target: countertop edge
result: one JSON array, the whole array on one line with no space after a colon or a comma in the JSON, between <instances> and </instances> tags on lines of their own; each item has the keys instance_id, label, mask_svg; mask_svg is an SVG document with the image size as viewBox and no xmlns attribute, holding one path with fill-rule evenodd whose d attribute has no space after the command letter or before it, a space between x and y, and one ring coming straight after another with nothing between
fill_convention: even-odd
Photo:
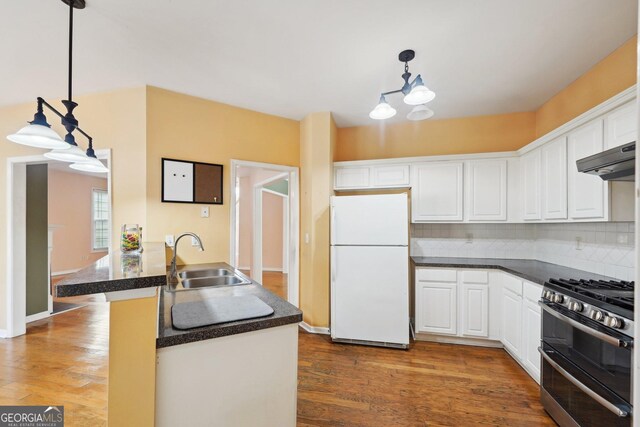
<instances>
[{"instance_id":1,"label":"countertop edge","mask_svg":"<svg viewBox=\"0 0 640 427\"><path fill-rule=\"evenodd\" d=\"M240 321L240 324L230 324L222 328L212 329L206 326L187 331L183 334L166 337L158 337L156 340L156 349L164 348L228 336L237 335L243 333L300 323L303 319L302 311L298 313L273 319L256 318L251 321Z\"/></svg>"},{"instance_id":2,"label":"countertop edge","mask_svg":"<svg viewBox=\"0 0 640 427\"><path fill-rule=\"evenodd\" d=\"M136 278L127 278L110 280L106 280L75 284L63 284L55 285L55 295L60 298L96 294L146 288L164 286L166 283L166 275L161 275Z\"/></svg>"},{"instance_id":3,"label":"countertop edge","mask_svg":"<svg viewBox=\"0 0 640 427\"><path fill-rule=\"evenodd\" d=\"M554 277L548 277L542 278L538 276L534 276L504 265L499 261L524 262L538 263L541 265L547 265L551 268L561 268L578 272L585 277L591 276L611 280L617 280L606 276L556 264L535 260L506 259L502 260L497 258L495 262L473 263L474 258L467 258L469 262L461 262L457 263L450 260L446 261L444 260L440 261L433 259L438 257L420 257L412 256L411 258L415 266L420 267L460 268L461 269L490 269L499 270L537 284L543 286L545 282Z\"/></svg>"}]
</instances>

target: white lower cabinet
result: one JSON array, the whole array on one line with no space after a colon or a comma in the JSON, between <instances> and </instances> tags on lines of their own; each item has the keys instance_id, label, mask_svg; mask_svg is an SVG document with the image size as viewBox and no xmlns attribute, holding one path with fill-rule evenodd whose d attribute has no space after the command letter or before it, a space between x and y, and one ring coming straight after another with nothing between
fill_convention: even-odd
<instances>
[{"instance_id":1,"label":"white lower cabinet","mask_svg":"<svg viewBox=\"0 0 640 427\"><path fill-rule=\"evenodd\" d=\"M522 311L523 309L523 348L522 361L525 368L534 379L539 383L540 379L540 371L541 367L540 356L538 349L540 345L541 335L541 309L538 303L541 297L542 287L525 281L524 284L524 293Z\"/></svg>"},{"instance_id":2,"label":"white lower cabinet","mask_svg":"<svg viewBox=\"0 0 640 427\"><path fill-rule=\"evenodd\" d=\"M509 290L503 288L502 299L502 308L503 312L502 323L502 343L512 354L515 358L521 358L521 315L522 297L513 293Z\"/></svg>"},{"instance_id":3,"label":"white lower cabinet","mask_svg":"<svg viewBox=\"0 0 640 427\"><path fill-rule=\"evenodd\" d=\"M424 332L451 335L457 335L457 295L456 270L441 270L419 269L416 274L416 323L418 332Z\"/></svg>"},{"instance_id":4,"label":"white lower cabinet","mask_svg":"<svg viewBox=\"0 0 640 427\"><path fill-rule=\"evenodd\" d=\"M485 340L488 345L502 344L509 354L538 382L540 377L540 357L538 351L541 333L541 313L538 303L542 290L541 286L500 271L416 267L416 291L416 332L440 337L438 341L468 344L480 344L480 340Z\"/></svg>"},{"instance_id":5,"label":"white lower cabinet","mask_svg":"<svg viewBox=\"0 0 640 427\"><path fill-rule=\"evenodd\" d=\"M489 275L487 271L467 270L461 271L442 269L418 268L416 272L416 328L418 332L473 338L489 338Z\"/></svg>"}]
</instances>

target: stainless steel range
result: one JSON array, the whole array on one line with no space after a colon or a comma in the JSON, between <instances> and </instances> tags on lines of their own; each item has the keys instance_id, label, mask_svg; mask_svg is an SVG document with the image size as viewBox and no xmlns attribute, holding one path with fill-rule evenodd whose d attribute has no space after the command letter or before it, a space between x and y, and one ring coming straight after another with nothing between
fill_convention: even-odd
<instances>
[{"instance_id":1,"label":"stainless steel range","mask_svg":"<svg viewBox=\"0 0 640 427\"><path fill-rule=\"evenodd\" d=\"M542 308L542 337L540 351L542 357L541 400L546 410L560 426L632 426L632 368L633 342L633 282L612 281L560 280L551 279L545 284L540 304Z\"/></svg>"}]
</instances>

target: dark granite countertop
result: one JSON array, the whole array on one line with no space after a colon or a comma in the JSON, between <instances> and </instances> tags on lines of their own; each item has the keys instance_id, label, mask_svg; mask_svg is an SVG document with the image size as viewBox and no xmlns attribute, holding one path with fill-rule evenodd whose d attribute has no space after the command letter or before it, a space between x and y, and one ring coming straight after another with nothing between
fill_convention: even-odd
<instances>
[{"instance_id":1,"label":"dark granite countertop","mask_svg":"<svg viewBox=\"0 0 640 427\"><path fill-rule=\"evenodd\" d=\"M158 337L156 341L156 347L161 348L247 332L302 322L302 312L294 306L271 292L256 282L247 285L228 286L171 292L167 290L166 286L162 287L159 297L159 318ZM174 304L224 296L239 296L241 295L254 295L272 308L275 312L269 316L195 328L187 330L180 330L173 327L171 319L171 308ZM233 268L224 263L205 264L185 266L178 270L205 268Z\"/></svg>"},{"instance_id":2,"label":"dark granite countertop","mask_svg":"<svg viewBox=\"0 0 640 427\"><path fill-rule=\"evenodd\" d=\"M117 250L112 250L109 254L90 265L58 283L55 287L55 297L67 297L152 287L162 286L166 285L166 267L167 263L165 246L164 242L154 242L152 243L143 243L143 252L139 255L126 255Z\"/></svg>"},{"instance_id":3,"label":"dark granite countertop","mask_svg":"<svg viewBox=\"0 0 640 427\"><path fill-rule=\"evenodd\" d=\"M522 278L529 281L542 285L551 278L591 279L596 280L617 280L610 277L604 276L597 274L550 263L535 260L511 259L471 258L443 257L411 257L416 266L435 267L460 268L498 269Z\"/></svg>"}]
</instances>

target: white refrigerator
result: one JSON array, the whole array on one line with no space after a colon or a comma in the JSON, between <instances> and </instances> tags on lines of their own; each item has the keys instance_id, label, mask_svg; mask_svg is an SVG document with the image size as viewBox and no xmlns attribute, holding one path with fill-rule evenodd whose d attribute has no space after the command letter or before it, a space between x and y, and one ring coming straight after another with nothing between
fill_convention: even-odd
<instances>
[{"instance_id":1,"label":"white refrigerator","mask_svg":"<svg viewBox=\"0 0 640 427\"><path fill-rule=\"evenodd\" d=\"M404 194L341 196L332 196L331 204L331 336L334 341L404 348L408 347L410 334L409 315L409 226L408 195Z\"/></svg>"}]
</instances>

